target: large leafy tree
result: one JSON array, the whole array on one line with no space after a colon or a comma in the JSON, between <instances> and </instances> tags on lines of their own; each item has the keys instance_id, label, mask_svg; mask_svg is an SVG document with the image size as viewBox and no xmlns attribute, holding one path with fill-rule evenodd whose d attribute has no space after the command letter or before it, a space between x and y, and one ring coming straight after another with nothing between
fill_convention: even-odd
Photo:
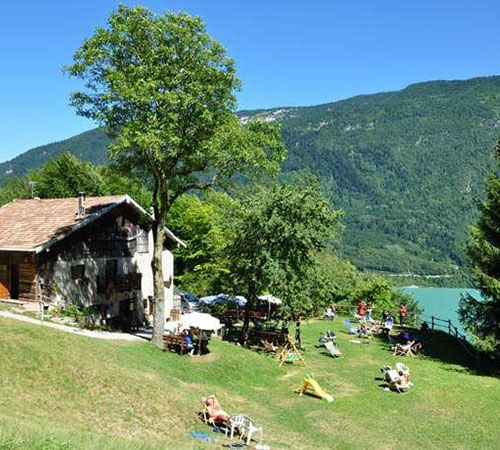
<instances>
[{"instance_id":1,"label":"large leafy tree","mask_svg":"<svg viewBox=\"0 0 500 450\"><path fill-rule=\"evenodd\" d=\"M476 285L483 295L483 299L478 299L468 296L462 299L460 310L461 319L468 331L474 338L479 348L500 356L500 176L495 172L491 171L488 175L486 180L485 199L479 203L480 217L476 225L471 228L467 251L470 263L470 268L475 278ZM500 143L496 146L495 157L500 168Z\"/></svg>"},{"instance_id":2,"label":"large leafy tree","mask_svg":"<svg viewBox=\"0 0 500 450\"><path fill-rule=\"evenodd\" d=\"M306 293L305 282L315 261L315 253L324 248L343 212L333 210L330 204L324 196L316 179L311 176L297 177L286 184L273 183L269 186L260 186L255 193L244 198L231 225L233 236L227 250L235 290L247 298L247 312L244 328L248 327L250 310L257 301L257 297L267 291L282 298L284 302L284 308L294 315L307 312L311 309L310 298Z\"/></svg>"},{"instance_id":3,"label":"large leafy tree","mask_svg":"<svg viewBox=\"0 0 500 450\"><path fill-rule=\"evenodd\" d=\"M234 173L245 167L257 168L270 172L277 172L284 153L280 130L266 123L252 122L244 127L234 113L236 105L235 93L241 84L235 74L235 62L226 56L225 48L207 34L202 20L184 13L157 15L143 7L129 8L121 6L109 18L107 27L97 29L74 54L74 63L66 69L69 74L84 80L85 88L72 94L72 102L79 114L97 120L115 139L109 151L125 170L140 174L151 186L154 215L153 233L155 242L153 262L155 294L153 341L158 347L162 347L164 307L161 255L164 243L164 224L171 206L180 195L194 189L205 189L230 179Z\"/></svg>"},{"instance_id":4,"label":"large leafy tree","mask_svg":"<svg viewBox=\"0 0 500 450\"><path fill-rule=\"evenodd\" d=\"M60 198L77 196L79 192L84 192L90 196L97 196L105 194L105 183L98 169L90 163L81 161L69 152L60 155L56 160L50 161L41 169L30 174L29 178L37 183L35 191L37 195L43 198Z\"/></svg>"},{"instance_id":5,"label":"large leafy tree","mask_svg":"<svg viewBox=\"0 0 500 450\"><path fill-rule=\"evenodd\" d=\"M169 228L177 235L182 236L187 248L179 248L174 251L176 266L176 275L175 279L181 289L194 292L203 296L227 290L227 281L230 270L227 264L224 250L228 242L229 234L227 229L233 219L229 216L235 202L224 192L208 191L203 197L188 194L181 196L171 209L167 223Z\"/></svg>"}]
</instances>

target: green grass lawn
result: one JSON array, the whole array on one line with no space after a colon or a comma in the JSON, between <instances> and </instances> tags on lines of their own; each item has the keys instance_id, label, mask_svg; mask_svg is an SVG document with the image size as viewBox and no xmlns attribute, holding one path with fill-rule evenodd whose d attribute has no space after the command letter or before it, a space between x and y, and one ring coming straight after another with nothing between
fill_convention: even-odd
<instances>
[{"instance_id":1,"label":"green grass lawn","mask_svg":"<svg viewBox=\"0 0 500 450\"><path fill-rule=\"evenodd\" d=\"M336 361L314 346L318 336L327 326L323 321L312 321L303 325L304 356L308 364L307 370L298 364L279 367L272 357L214 339L211 343L211 354L198 359L158 351L147 343L122 343L95 340L2 318L0 322L0 449L55 449L66 448L91 449L167 448L172 449L221 448L221 445L199 443L188 435L192 431L204 431L226 443L226 438L214 433L197 418L203 395L215 394L228 413L245 413L264 426L264 440L272 449L391 448L498 448L500 440L500 379L476 374L464 368L460 350L452 341L442 337L429 344L435 356L403 360L410 366L415 387L407 394L402 395L382 390L379 367L402 359L392 356L385 342L373 338L369 345L350 343L338 320L334 326L344 356ZM333 403L295 394L303 374L312 372L325 390L336 398Z\"/></svg>"}]
</instances>

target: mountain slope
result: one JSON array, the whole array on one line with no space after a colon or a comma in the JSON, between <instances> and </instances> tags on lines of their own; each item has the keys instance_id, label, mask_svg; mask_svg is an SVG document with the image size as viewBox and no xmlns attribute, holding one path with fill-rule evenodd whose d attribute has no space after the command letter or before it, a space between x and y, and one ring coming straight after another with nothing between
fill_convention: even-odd
<instances>
[{"instance_id":1,"label":"mountain slope","mask_svg":"<svg viewBox=\"0 0 500 450\"><path fill-rule=\"evenodd\" d=\"M500 133L500 76L461 81L419 83L397 92L355 97L341 102L306 108L285 108L256 113L266 120L277 118L283 122L283 133L289 153L285 171L307 167L320 176L333 202L345 208L347 227L344 246L345 254L360 267L396 272L436 273L453 271L454 266L464 263L463 249L468 225L474 220L476 212L475 201L481 194L485 172L492 162L492 151Z\"/></svg>"},{"instance_id":2,"label":"mountain slope","mask_svg":"<svg viewBox=\"0 0 500 450\"><path fill-rule=\"evenodd\" d=\"M8 177L25 175L29 170L38 168L42 166L51 159L55 159L62 153L69 151L82 160L91 162L95 164L105 164L107 159L107 147L110 141L108 137L98 129L93 129L65 140L37 147L30 150L20 155L9 161L0 164L0 182L2 182Z\"/></svg>"},{"instance_id":3,"label":"mountain slope","mask_svg":"<svg viewBox=\"0 0 500 450\"><path fill-rule=\"evenodd\" d=\"M400 91L360 96L338 102L315 106L239 112L243 120L253 117L281 122L289 155L284 167L284 172L307 168L320 177L332 202L346 211L346 227L341 252L361 268L403 273L441 273L452 272L464 263L463 249L467 226L474 220L476 212L474 201L480 196L486 171L492 162L492 151L500 133L500 76L458 81L438 81L415 84ZM97 163L105 162L108 141L99 131L93 130L65 141L34 149L0 166L0 176L21 174L31 167L36 167L65 150L70 150L82 158Z\"/></svg>"}]
</instances>

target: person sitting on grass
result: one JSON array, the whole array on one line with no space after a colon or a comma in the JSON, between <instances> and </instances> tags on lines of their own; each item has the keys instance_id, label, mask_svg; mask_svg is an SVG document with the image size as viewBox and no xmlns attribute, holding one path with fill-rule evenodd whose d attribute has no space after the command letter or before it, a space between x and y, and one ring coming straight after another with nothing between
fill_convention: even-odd
<instances>
[{"instance_id":1,"label":"person sitting on grass","mask_svg":"<svg viewBox=\"0 0 500 450\"><path fill-rule=\"evenodd\" d=\"M358 335L361 337L369 337L369 334L366 325L363 323L362 322L359 326L358 331Z\"/></svg>"},{"instance_id":2,"label":"person sitting on grass","mask_svg":"<svg viewBox=\"0 0 500 450\"><path fill-rule=\"evenodd\" d=\"M384 381L388 384L383 390L392 390L396 391L400 393L404 392L414 385L410 380L410 372L409 368L402 363L398 362L395 369L387 365L382 367L381 371L384 375Z\"/></svg>"},{"instance_id":3,"label":"person sitting on grass","mask_svg":"<svg viewBox=\"0 0 500 450\"><path fill-rule=\"evenodd\" d=\"M399 393L409 388L413 385L410 380L410 371L408 370L402 370L400 367L398 371L399 379L396 381L395 386Z\"/></svg>"},{"instance_id":4,"label":"person sitting on grass","mask_svg":"<svg viewBox=\"0 0 500 450\"><path fill-rule=\"evenodd\" d=\"M379 333L381 332L381 328L379 324L375 323L368 327L367 328L368 333L371 334L375 333Z\"/></svg>"}]
</instances>

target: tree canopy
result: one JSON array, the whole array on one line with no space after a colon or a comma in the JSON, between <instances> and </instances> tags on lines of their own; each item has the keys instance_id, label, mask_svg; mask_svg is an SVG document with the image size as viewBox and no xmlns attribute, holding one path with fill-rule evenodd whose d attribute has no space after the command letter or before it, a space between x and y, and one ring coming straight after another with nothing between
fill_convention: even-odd
<instances>
[{"instance_id":1,"label":"tree canopy","mask_svg":"<svg viewBox=\"0 0 500 450\"><path fill-rule=\"evenodd\" d=\"M470 268L475 278L475 282L484 299L478 299L468 296L462 299L460 311L461 318L468 331L473 337L480 348L493 353L500 358L500 177L498 172L490 171L486 179L485 199L479 203L480 218L475 226L471 228L467 251L469 258ZM496 146L495 155L497 163L497 170L500 169L500 143Z\"/></svg>"},{"instance_id":2,"label":"tree canopy","mask_svg":"<svg viewBox=\"0 0 500 450\"><path fill-rule=\"evenodd\" d=\"M334 230L343 212L333 210L323 195L319 184L313 176L308 176L295 179L293 183L285 184L274 183L267 186L259 186L253 194L244 198L235 214L231 225L234 236L226 249L233 280L234 287L248 299L249 304L253 304L259 295L267 291L278 293L285 302L285 306L293 313L302 312L307 308L307 294L303 288L307 274L314 262L314 253L324 248L328 239Z\"/></svg>"},{"instance_id":3,"label":"tree canopy","mask_svg":"<svg viewBox=\"0 0 500 450\"><path fill-rule=\"evenodd\" d=\"M90 163L81 161L69 152L60 155L57 159L50 161L38 170L34 170L24 177L9 179L0 190L0 206L15 199L31 198L31 196L43 198L53 198L76 197L81 191L90 196L128 194L145 208L149 203L149 194L139 179L133 176L126 176L110 166L95 166ZM30 182L34 183L33 187Z\"/></svg>"},{"instance_id":4,"label":"tree canopy","mask_svg":"<svg viewBox=\"0 0 500 450\"><path fill-rule=\"evenodd\" d=\"M173 204L179 196L194 189L204 189L227 182L234 174L250 168L276 175L285 154L279 127L259 121L251 121L244 125L234 113L236 106L235 94L241 84L235 73L235 62L226 55L224 47L208 35L202 20L184 13L158 15L143 7L130 8L120 5L118 10L110 15L106 28L98 27L74 54L73 64L65 68L70 75L83 80L85 88L72 94L71 101L79 115L98 121L114 139L109 151L124 171L137 174L149 185L154 213L153 234L155 243L153 261L155 300L153 341L158 347L162 347L164 304L161 255L164 237L164 223Z\"/></svg>"}]
</instances>

